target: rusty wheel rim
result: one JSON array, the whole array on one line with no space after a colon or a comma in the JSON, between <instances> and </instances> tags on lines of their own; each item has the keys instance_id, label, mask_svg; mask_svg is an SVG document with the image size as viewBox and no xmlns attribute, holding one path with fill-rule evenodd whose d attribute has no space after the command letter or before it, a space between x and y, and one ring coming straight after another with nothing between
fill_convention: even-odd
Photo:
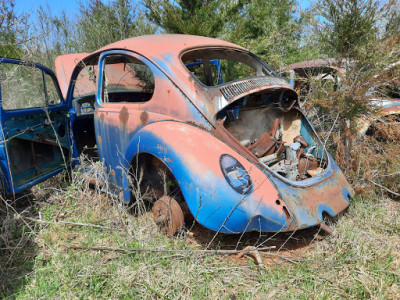
<instances>
[{"instance_id":1,"label":"rusty wheel rim","mask_svg":"<svg viewBox=\"0 0 400 300\"><path fill-rule=\"evenodd\" d=\"M157 225L162 233L170 237L176 234L180 230L182 229L184 222L184 216L181 208L177 201L173 198L164 195L160 199L156 201L153 207L153 211L154 219Z\"/></svg>"}]
</instances>

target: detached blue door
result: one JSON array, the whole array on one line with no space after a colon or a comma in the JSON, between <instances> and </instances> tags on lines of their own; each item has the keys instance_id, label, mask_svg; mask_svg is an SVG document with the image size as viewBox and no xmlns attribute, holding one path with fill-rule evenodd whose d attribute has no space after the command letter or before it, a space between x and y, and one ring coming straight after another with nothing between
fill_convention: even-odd
<instances>
[{"instance_id":1,"label":"detached blue door","mask_svg":"<svg viewBox=\"0 0 400 300\"><path fill-rule=\"evenodd\" d=\"M67 106L62 96L54 73L46 67L41 65L0 57L0 178L7 193L17 193L60 172L70 162L70 144L69 124Z\"/></svg>"}]
</instances>

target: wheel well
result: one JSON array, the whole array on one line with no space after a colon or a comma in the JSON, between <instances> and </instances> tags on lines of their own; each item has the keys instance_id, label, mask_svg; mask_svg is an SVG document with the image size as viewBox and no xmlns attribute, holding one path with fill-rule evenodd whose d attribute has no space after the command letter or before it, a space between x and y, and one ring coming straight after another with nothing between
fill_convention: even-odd
<instances>
[{"instance_id":1,"label":"wheel well","mask_svg":"<svg viewBox=\"0 0 400 300\"><path fill-rule=\"evenodd\" d=\"M170 169L164 162L154 155L147 153L138 153L132 160L129 174L131 178L130 178L133 189L140 189L142 193L143 193L152 189L153 196L158 199L165 194L171 197L179 197L183 198L179 185ZM179 198L175 200L179 202Z\"/></svg>"},{"instance_id":2,"label":"wheel well","mask_svg":"<svg viewBox=\"0 0 400 300\"><path fill-rule=\"evenodd\" d=\"M138 153L132 160L129 173L131 189L132 189L132 199L137 202L138 199L141 199L152 205L153 203L164 195L174 198L177 201L181 208L185 217L185 221L188 223L193 221L194 219L188 207L178 183L169 167L159 158L149 153Z\"/></svg>"}]
</instances>

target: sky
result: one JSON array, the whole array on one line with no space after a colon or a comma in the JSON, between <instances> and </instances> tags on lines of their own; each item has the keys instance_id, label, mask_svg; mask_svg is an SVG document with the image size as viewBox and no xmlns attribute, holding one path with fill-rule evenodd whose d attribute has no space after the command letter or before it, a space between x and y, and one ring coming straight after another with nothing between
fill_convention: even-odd
<instances>
[{"instance_id":1,"label":"sky","mask_svg":"<svg viewBox=\"0 0 400 300\"><path fill-rule=\"evenodd\" d=\"M79 0L66 0L62 1L58 0L15 0L15 10L17 13L28 13L36 11L40 6L46 7L49 6L53 14L57 15L64 9L68 13L73 13L79 6Z\"/></svg>"},{"instance_id":2,"label":"sky","mask_svg":"<svg viewBox=\"0 0 400 300\"><path fill-rule=\"evenodd\" d=\"M79 2L82 2L82 0L15 0L15 9L17 13L30 13L36 11L42 5L45 9L48 5L51 11L54 15L58 15L64 9L68 13L74 14L74 12L79 8ZM298 2L303 9L309 6L309 1L305 0L299 0ZM106 0L105 3L109 2L109 0Z\"/></svg>"}]
</instances>

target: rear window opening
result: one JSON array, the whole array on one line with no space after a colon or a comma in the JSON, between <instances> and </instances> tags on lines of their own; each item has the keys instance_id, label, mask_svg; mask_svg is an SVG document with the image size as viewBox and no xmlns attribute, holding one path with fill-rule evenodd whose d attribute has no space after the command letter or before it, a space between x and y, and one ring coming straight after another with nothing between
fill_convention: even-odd
<instances>
[{"instance_id":1,"label":"rear window opening","mask_svg":"<svg viewBox=\"0 0 400 300\"><path fill-rule=\"evenodd\" d=\"M239 142L256 156L263 165L273 172L290 180L299 181L318 176L327 168L326 152L311 126L303 114L294 104L294 100L290 97L286 98L280 97L278 91L263 91L265 92L250 95L236 101L218 113L217 118L224 126Z\"/></svg>"},{"instance_id":2,"label":"rear window opening","mask_svg":"<svg viewBox=\"0 0 400 300\"><path fill-rule=\"evenodd\" d=\"M206 86L215 86L242 79L258 76L272 75L273 71L267 66L254 57L249 53L231 49L219 49L209 48L205 49L193 50L182 55L182 61L190 72L195 77Z\"/></svg>"}]
</instances>

